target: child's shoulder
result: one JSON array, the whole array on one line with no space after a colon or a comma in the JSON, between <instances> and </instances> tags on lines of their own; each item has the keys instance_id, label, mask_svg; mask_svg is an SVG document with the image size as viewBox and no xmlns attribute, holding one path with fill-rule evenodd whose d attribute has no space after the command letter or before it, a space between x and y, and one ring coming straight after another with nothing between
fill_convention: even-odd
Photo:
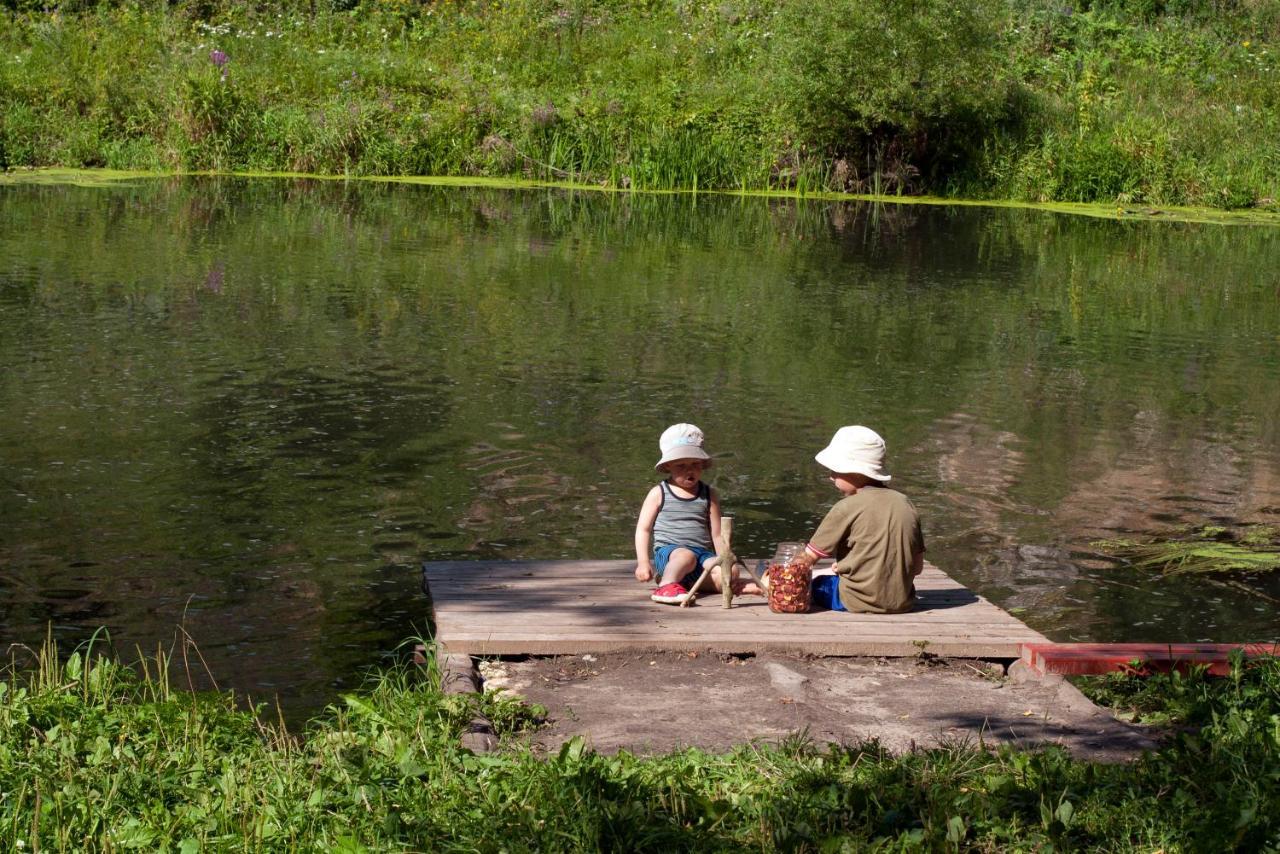
<instances>
[{"instance_id":1,"label":"child's shoulder","mask_svg":"<svg viewBox=\"0 0 1280 854\"><path fill-rule=\"evenodd\" d=\"M855 498L866 493L868 506L878 505L884 507L895 507L918 515L918 512L910 498L904 492L886 486L870 490L861 490L857 495L849 497Z\"/></svg>"},{"instance_id":2,"label":"child's shoulder","mask_svg":"<svg viewBox=\"0 0 1280 854\"><path fill-rule=\"evenodd\" d=\"M648 494L656 494L664 492L670 492L673 494L679 494L677 487L673 485L669 479L664 479L653 486ZM717 494L716 488L699 479L694 490L695 495L713 495Z\"/></svg>"}]
</instances>

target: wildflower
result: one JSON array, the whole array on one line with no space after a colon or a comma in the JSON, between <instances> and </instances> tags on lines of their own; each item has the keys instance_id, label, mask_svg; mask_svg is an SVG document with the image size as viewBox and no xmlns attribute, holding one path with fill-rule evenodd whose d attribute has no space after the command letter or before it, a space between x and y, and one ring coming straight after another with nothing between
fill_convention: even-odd
<instances>
[{"instance_id":1,"label":"wildflower","mask_svg":"<svg viewBox=\"0 0 1280 854\"><path fill-rule=\"evenodd\" d=\"M228 71L227 66L229 59L226 53L215 48L210 54L210 62L221 71L221 80L225 82L228 77Z\"/></svg>"},{"instance_id":2,"label":"wildflower","mask_svg":"<svg viewBox=\"0 0 1280 854\"><path fill-rule=\"evenodd\" d=\"M214 293L219 294L222 292L225 279L225 274L222 265L218 264L210 270L206 277L205 285L206 289Z\"/></svg>"},{"instance_id":3,"label":"wildflower","mask_svg":"<svg viewBox=\"0 0 1280 854\"><path fill-rule=\"evenodd\" d=\"M1241 43L1244 48L1249 48L1251 45L1251 41L1249 40L1245 40Z\"/></svg>"}]
</instances>

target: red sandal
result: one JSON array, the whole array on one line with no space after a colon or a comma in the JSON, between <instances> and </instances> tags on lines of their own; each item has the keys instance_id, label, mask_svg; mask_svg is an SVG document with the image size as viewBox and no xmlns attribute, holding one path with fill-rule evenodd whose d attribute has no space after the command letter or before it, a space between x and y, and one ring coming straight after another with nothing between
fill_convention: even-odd
<instances>
[{"instance_id":1,"label":"red sandal","mask_svg":"<svg viewBox=\"0 0 1280 854\"><path fill-rule=\"evenodd\" d=\"M688 592L681 584L673 582L659 587L652 592L651 597L652 601L664 604L682 604L688 597Z\"/></svg>"}]
</instances>

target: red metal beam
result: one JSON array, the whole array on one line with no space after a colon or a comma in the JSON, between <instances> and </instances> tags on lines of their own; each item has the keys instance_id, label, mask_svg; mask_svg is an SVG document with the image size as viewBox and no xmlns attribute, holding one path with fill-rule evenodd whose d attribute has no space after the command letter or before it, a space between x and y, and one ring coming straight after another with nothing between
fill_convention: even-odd
<instances>
[{"instance_id":1,"label":"red metal beam","mask_svg":"<svg viewBox=\"0 0 1280 854\"><path fill-rule=\"evenodd\" d=\"M1091 675L1132 669L1166 671L1174 669L1186 669L1194 665L1206 665L1210 674L1225 675L1230 671L1229 659L1232 651L1241 650L1246 657L1280 656L1280 644L1274 643L1051 643L1045 644L1022 644L1022 661L1037 674Z\"/></svg>"}]
</instances>

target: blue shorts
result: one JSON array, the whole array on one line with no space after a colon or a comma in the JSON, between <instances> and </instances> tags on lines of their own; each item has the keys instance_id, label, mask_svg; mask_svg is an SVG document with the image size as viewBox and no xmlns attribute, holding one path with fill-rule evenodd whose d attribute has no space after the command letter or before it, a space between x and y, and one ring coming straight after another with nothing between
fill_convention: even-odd
<instances>
[{"instance_id":1,"label":"blue shorts","mask_svg":"<svg viewBox=\"0 0 1280 854\"><path fill-rule=\"evenodd\" d=\"M813 578L811 582L811 598L813 609L818 610L847 611L839 596L839 575L821 575Z\"/></svg>"},{"instance_id":2,"label":"blue shorts","mask_svg":"<svg viewBox=\"0 0 1280 854\"><path fill-rule=\"evenodd\" d=\"M715 556L716 552L695 546L675 545L663 545L654 550L654 561L656 581L661 582L661 577L668 563L673 552L678 549L686 549L694 553L695 559L695 566L693 570L677 581L688 590L695 583L702 570L703 563L707 558Z\"/></svg>"}]
</instances>

